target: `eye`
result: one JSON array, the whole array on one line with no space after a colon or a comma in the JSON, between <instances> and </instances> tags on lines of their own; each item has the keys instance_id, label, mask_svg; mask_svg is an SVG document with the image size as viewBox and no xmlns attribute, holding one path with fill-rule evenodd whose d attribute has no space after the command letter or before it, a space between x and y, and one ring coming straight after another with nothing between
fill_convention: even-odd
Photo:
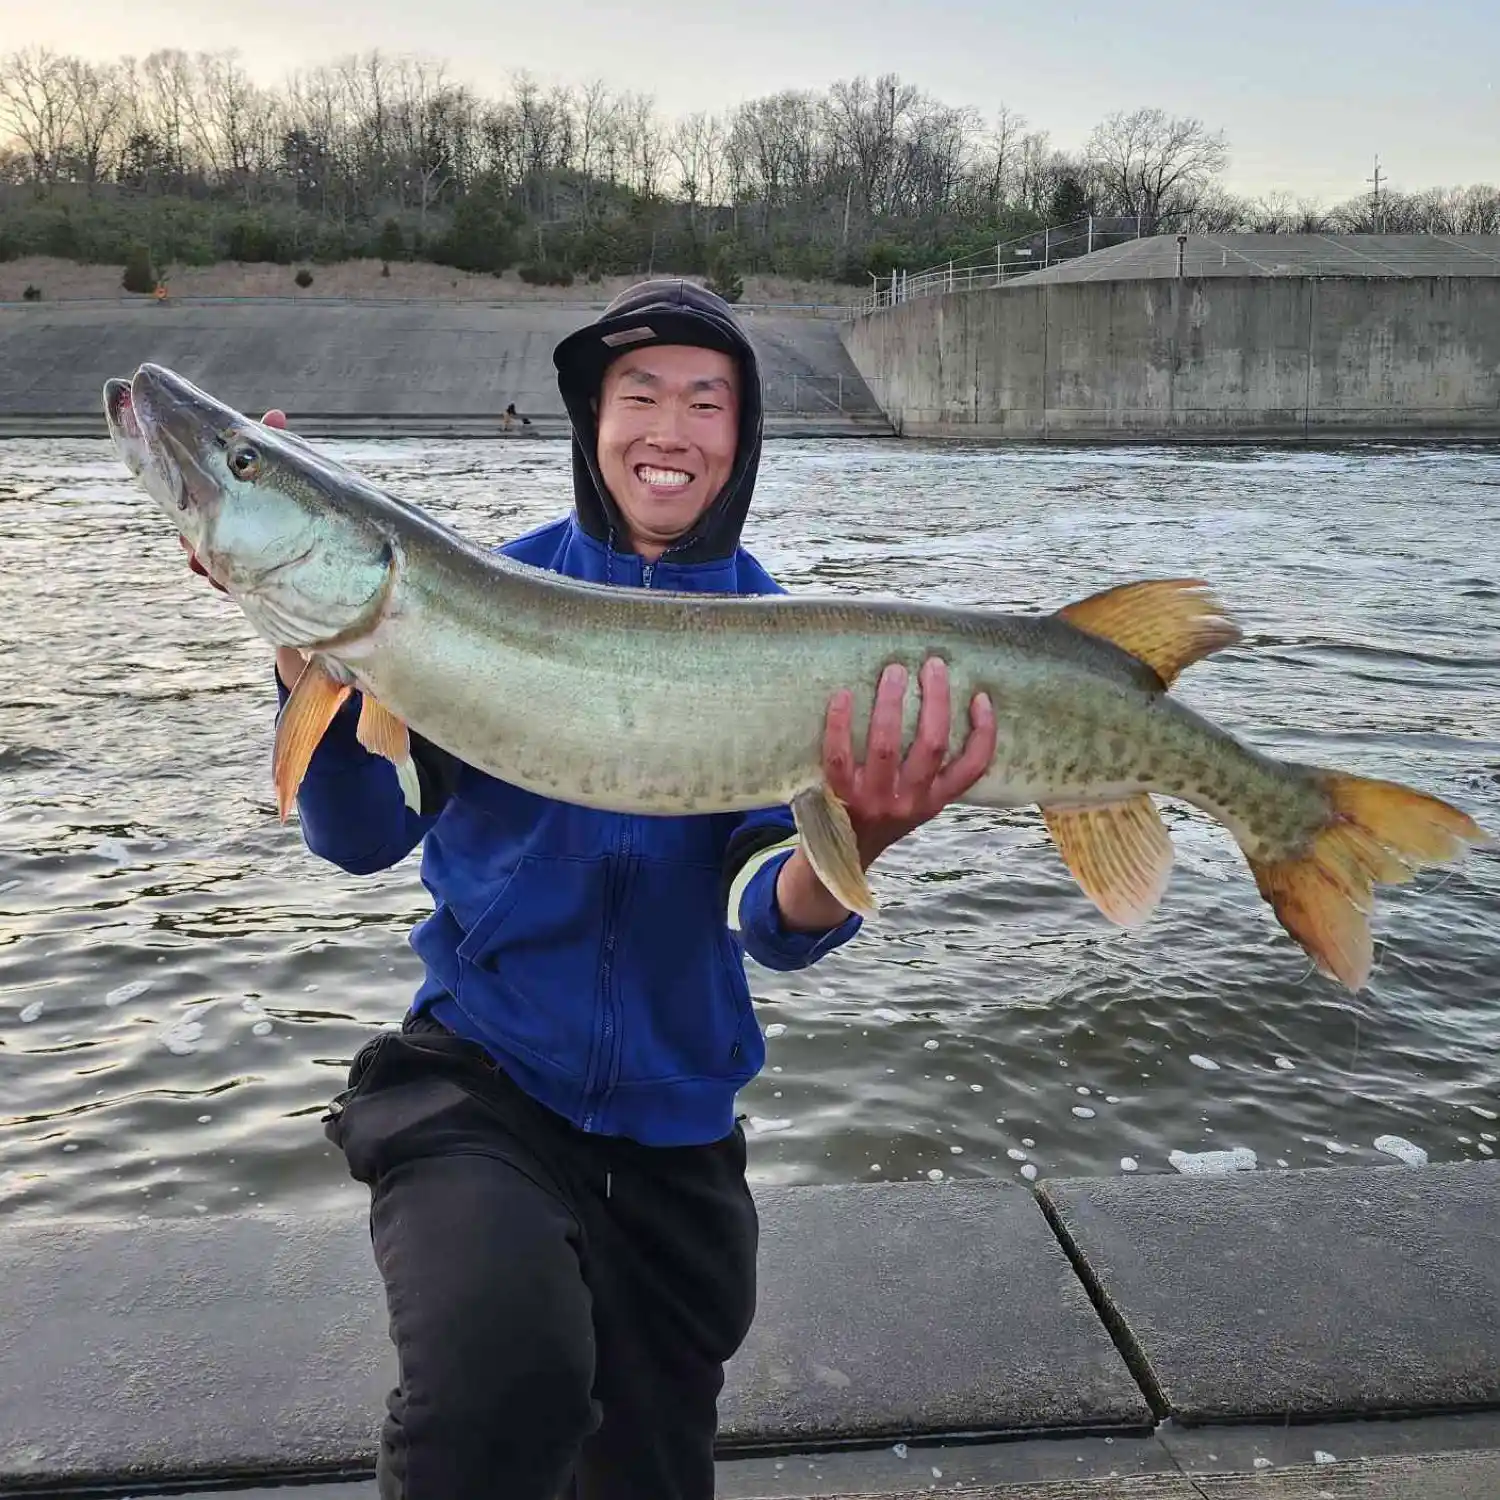
<instances>
[{"instance_id":1,"label":"eye","mask_svg":"<svg viewBox=\"0 0 1500 1500\"><path fill-rule=\"evenodd\" d=\"M242 445L229 453L227 461L231 472L238 478L247 480L255 478L260 466L260 457L254 446Z\"/></svg>"}]
</instances>

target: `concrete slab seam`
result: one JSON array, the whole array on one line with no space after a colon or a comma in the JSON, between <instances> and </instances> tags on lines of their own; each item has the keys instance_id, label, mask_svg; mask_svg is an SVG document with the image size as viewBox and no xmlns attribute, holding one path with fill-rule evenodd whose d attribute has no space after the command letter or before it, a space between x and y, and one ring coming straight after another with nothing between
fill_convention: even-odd
<instances>
[{"instance_id":1,"label":"concrete slab seam","mask_svg":"<svg viewBox=\"0 0 1500 1500\"><path fill-rule=\"evenodd\" d=\"M1045 1184L1040 1184L1033 1192L1033 1196L1099 1318L1155 1417L1159 1420L1171 1414L1170 1404L1152 1369L1148 1356L1090 1266L1081 1248L1064 1223L1058 1208L1045 1191Z\"/></svg>"}]
</instances>

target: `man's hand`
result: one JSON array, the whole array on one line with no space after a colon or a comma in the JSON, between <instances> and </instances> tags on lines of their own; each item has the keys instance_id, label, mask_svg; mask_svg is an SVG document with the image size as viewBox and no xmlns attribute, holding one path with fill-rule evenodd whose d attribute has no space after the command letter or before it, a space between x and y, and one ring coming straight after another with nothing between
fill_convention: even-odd
<instances>
[{"instance_id":1,"label":"man's hand","mask_svg":"<svg viewBox=\"0 0 1500 1500\"><path fill-rule=\"evenodd\" d=\"M946 663L929 657L919 673L921 697L916 733L904 760L900 754L908 673L896 665L883 672L872 709L864 762L855 762L852 740L852 694L846 690L834 694L825 712L824 773L831 791L845 804L856 836L862 867L868 869L880 854L963 795L988 769L996 747L995 716L987 694L977 694L970 704L970 732L960 753L948 758L951 702ZM817 931L837 926L849 913L820 882L800 849L784 865L777 882L777 900L785 923L794 930Z\"/></svg>"},{"instance_id":2,"label":"man's hand","mask_svg":"<svg viewBox=\"0 0 1500 1500\"><path fill-rule=\"evenodd\" d=\"M303 654L293 648L278 648L276 654L277 673L288 687L294 685L305 661ZM179 544L188 555L188 564L192 571L208 579L211 586L221 592L228 592L208 574L185 537L179 536ZM288 427L287 417L282 409L274 408L266 412L261 420L264 426L283 429Z\"/></svg>"}]
</instances>

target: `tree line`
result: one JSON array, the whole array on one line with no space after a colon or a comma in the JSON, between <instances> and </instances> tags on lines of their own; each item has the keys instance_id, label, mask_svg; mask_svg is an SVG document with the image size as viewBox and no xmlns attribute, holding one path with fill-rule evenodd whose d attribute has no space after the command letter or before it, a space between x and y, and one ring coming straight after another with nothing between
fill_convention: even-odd
<instances>
[{"instance_id":1,"label":"tree line","mask_svg":"<svg viewBox=\"0 0 1500 1500\"><path fill-rule=\"evenodd\" d=\"M1250 200L1225 190L1229 142L1201 120L1147 107L1108 115L1071 151L1012 110L948 105L894 75L837 81L822 91L779 91L712 113L665 118L649 96L605 85L546 86L520 73L501 96L485 97L454 78L444 61L371 52L293 73L278 87L258 85L233 54L166 50L107 63L35 49L0 57L0 257L31 252L113 263L144 254L157 264L419 257L480 272L518 267L532 280L667 270L732 278L748 271L862 283L871 275L971 256L996 243L1093 214L1102 226L1094 247L1121 236L1169 231L1500 232L1500 190L1487 186L1357 196L1329 208L1281 194Z\"/></svg>"}]
</instances>

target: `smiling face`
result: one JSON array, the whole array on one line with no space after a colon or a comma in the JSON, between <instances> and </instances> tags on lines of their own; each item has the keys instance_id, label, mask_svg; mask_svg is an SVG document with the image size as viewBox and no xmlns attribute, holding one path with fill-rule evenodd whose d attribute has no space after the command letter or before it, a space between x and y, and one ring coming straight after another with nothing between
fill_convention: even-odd
<instances>
[{"instance_id":1,"label":"smiling face","mask_svg":"<svg viewBox=\"0 0 1500 1500\"><path fill-rule=\"evenodd\" d=\"M664 344L635 351L617 358L606 370L599 395L597 453L602 478L625 519L636 552L652 562L691 527L714 500L733 472L739 429L740 381L737 361L721 351Z\"/></svg>"}]
</instances>

